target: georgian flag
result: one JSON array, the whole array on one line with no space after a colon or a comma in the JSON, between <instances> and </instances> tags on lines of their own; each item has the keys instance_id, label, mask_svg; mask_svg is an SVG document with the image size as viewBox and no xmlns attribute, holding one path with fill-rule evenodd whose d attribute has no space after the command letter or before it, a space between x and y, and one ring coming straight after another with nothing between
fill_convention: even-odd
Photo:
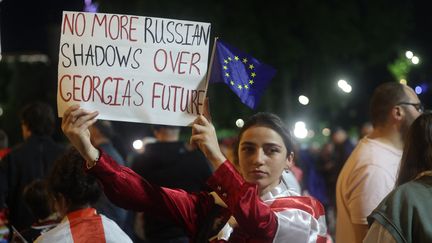
<instances>
[{"instance_id":1,"label":"georgian flag","mask_svg":"<svg viewBox=\"0 0 432 243\"><path fill-rule=\"evenodd\" d=\"M83 242L100 243L111 242L113 243L122 242L128 243L132 241L119 227L115 222L102 215L97 214L95 209L91 208L85 208L87 209L78 210L70 213L64 218L60 224L51 230L41 235L35 242L50 243L54 242L71 243L85 243Z\"/></svg>"}]
</instances>

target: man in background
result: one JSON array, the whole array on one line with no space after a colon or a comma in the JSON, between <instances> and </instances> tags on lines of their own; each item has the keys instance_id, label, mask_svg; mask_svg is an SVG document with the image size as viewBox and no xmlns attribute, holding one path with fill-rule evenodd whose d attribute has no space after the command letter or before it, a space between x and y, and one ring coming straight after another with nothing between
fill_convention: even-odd
<instances>
[{"instance_id":1,"label":"man in background","mask_svg":"<svg viewBox=\"0 0 432 243\"><path fill-rule=\"evenodd\" d=\"M22 109L20 115L21 129L24 142L14 147L6 157L0 161L0 206L4 211L7 206L9 213L9 223L19 231L29 227L35 220L32 214L26 206L22 197L24 187L35 179L43 179L49 174L54 162L64 151L64 147L57 143L51 138L55 125L55 118L53 110L49 105L39 102L29 104Z\"/></svg>"},{"instance_id":2,"label":"man in background","mask_svg":"<svg viewBox=\"0 0 432 243\"><path fill-rule=\"evenodd\" d=\"M210 166L201 151L189 147L185 142L179 141L180 128L171 126L155 125L153 128L153 133L157 141L146 145L145 152L136 157L132 165L132 169L151 183L161 186L172 188L178 188L183 189L189 192L196 192L202 190L205 186L206 180L212 173ZM141 238L145 238L146 242L157 242L184 243L189 242L188 238L182 228L176 226L174 222L158 217L158 215L144 214L141 224L144 230L144 234L141 234ZM142 214L137 214L137 217L142 217Z\"/></svg>"},{"instance_id":3,"label":"man in background","mask_svg":"<svg viewBox=\"0 0 432 243\"><path fill-rule=\"evenodd\" d=\"M370 135L360 140L345 164L337 180L336 193L337 211L336 242L362 242L368 230L367 217L378 205L387 194L394 188L403 148L403 138L412 122L423 112L423 107L415 92L408 86L395 82L383 83L376 88L370 102L370 111L371 119L374 129Z\"/></svg>"}]
</instances>

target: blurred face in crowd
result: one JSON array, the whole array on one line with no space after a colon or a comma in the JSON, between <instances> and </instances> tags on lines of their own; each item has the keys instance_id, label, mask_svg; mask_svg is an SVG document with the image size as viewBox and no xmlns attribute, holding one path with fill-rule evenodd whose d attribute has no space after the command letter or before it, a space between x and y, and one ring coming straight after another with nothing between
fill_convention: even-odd
<instances>
[{"instance_id":1,"label":"blurred face in crowd","mask_svg":"<svg viewBox=\"0 0 432 243\"><path fill-rule=\"evenodd\" d=\"M287 157L287 150L281 136L275 131L270 128L262 126L252 126L243 133L240 139L238 151L238 155L240 171L244 178L247 182L257 184L260 195L264 194L271 190L280 183L281 175L283 171L291 166L293 159L293 155L291 154Z\"/></svg>"},{"instance_id":2,"label":"blurred face in crowd","mask_svg":"<svg viewBox=\"0 0 432 243\"><path fill-rule=\"evenodd\" d=\"M26 124L22 123L21 122L21 126L22 136L24 140L28 139L31 135L31 132Z\"/></svg>"}]
</instances>

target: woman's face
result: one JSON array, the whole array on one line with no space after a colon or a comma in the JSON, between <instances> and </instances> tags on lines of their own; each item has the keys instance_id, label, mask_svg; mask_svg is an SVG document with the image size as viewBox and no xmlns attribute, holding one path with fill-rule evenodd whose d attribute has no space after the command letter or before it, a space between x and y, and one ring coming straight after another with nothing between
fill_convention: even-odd
<instances>
[{"instance_id":1,"label":"woman's face","mask_svg":"<svg viewBox=\"0 0 432 243\"><path fill-rule=\"evenodd\" d=\"M260 196L271 190L280 183L280 178L283 171L291 165L293 159L292 155L287 156L287 150L281 136L275 131L268 127L254 126L247 129L243 134L239 143L239 148L238 152L239 156L239 163L240 171L246 181L258 185Z\"/></svg>"}]
</instances>

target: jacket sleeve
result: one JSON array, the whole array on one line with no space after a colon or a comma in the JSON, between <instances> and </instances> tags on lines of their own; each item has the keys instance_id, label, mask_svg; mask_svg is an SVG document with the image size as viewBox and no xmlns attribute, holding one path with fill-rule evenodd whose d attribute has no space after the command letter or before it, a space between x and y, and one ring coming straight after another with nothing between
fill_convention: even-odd
<instances>
[{"instance_id":1,"label":"jacket sleeve","mask_svg":"<svg viewBox=\"0 0 432 243\"><path fill-rule=\"evenodd\" d=\"M205 193L190 194L182 190L172 189L156 186L151 184L128 167L120 166L112 159L105 152L101 151L101 155L99 160L96 165L88 170L88 173L95 175L103 185L104 191L108 198L118 206L136 211L142 211L160 217L167 217L174 220L192 235L196 234L197 230L198 220L201 219L213 202L213 198L209 194Z\"/></svg>"}]
</instances>

